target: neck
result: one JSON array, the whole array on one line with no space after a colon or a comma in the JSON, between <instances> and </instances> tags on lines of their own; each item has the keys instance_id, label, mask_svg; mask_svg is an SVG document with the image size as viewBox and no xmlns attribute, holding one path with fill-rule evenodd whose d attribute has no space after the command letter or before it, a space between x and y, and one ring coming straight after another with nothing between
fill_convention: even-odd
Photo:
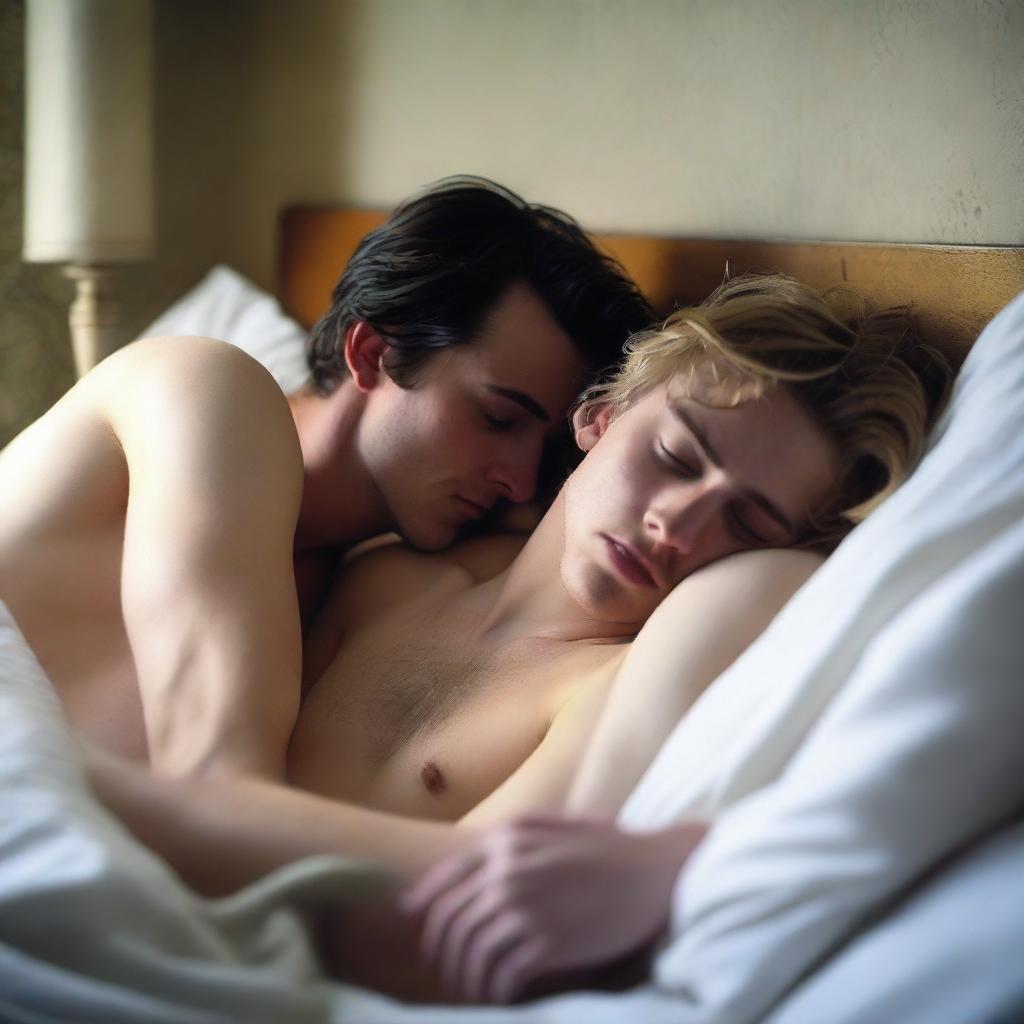
<instances>
[{"instance_id":1,"label":"neck","mask_svg":"<svg viewBox=\"0 0 1024 1024\"><path fill-rule=\"evenodd\" d=\"M520 639L533 638L567 642L573 641L605 643L633 639L642 623L613 621L601 617L598 612L575 597L564 584L561 569L565 548L565 510L563 489L525 545L506 570L483 586L489 589L487 607L480 629L480 637L497 643Z\"/></svg>"},{"instance_id":2,"label":"neck","mask_svg":"<svg viewBox=\"0 0 1024 1024\"><path fill-rule=\"evenodd\" d=\"M366 538L390 530L392 525L385 503L360 453L357 442L357 429L363 409L364 396L350 381L346 381L326 397L304 390L290 397L289 402L302 450L304 469L303 497L296 530L295 544L297 552L326 547L348 547Z\"/></svg>"}]
</instances>

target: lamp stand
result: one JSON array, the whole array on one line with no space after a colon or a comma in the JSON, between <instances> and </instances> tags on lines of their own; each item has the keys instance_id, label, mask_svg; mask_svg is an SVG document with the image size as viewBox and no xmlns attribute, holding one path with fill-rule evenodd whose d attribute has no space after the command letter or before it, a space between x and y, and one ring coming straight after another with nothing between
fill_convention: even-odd
<instances>
[{"instance_id":1,"label":"lamp stand","mask_svg":"<svg viewBox=\"0 0 1024 1024\"><path fill-rule=\"evenodd\" d=\"M69 319L72 348L77 377L82 377L94 366L123 344L120 302L116 298L112 286L116 271L106 268L74 264L65 267L64 274L76 284L76 295L70 307Z\"/></svg>"}]
</instances>

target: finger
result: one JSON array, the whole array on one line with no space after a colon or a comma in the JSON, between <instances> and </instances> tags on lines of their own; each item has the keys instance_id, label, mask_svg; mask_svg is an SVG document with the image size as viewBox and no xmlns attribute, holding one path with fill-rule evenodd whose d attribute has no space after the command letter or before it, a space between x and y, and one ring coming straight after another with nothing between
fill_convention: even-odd
<instances>
[{"instance_id":1,"label":"finger","mask_svg":"<svg viewBox=\"0 0 1024 1024\"><path fill-rule=\"evenodd\" d=\"M545 953L546 944L540 936L533 936L509 948L494 969L485 995L488 1001L498 1003L509 1003L519 996L528 985L544 973Z\"/></svg>"},{"instance_id":2,"label":"finger","mask_svg":"<svg viewBox=\"0 0 1024 1024\"><path fill-rule=\"evenodd\" d=\"M497 915L479 929L467 944L463 960L458 992L470 1002L481 1002L485 1000L491 975L500 958L526 939L527 925L522 915L500 910Z\"/></svg>"},{"instance_id":3,"label":"finger","mask_svg":"<svg viewBox=\"0 0 1024 1024\"><path fill-rule=\"evenodd\" d=\"M465 992L462 982L463 967L470 948L478 935L502 909L502 905L492 892L483 890L465 903L460 910L451 916L449 925L441 941L437 967L444 989L455 993Z\"/></svg>"},{"instance_id":4,"label":"finger","mask_svg":"<svg viewBox=\"0 0 1024 1024\"><path fill-rule=\"evenodd\" d=\"M420 913L437 899L443 892L458 885L474 873L483 862L483 855L474 850L446 858L431 867L399 896L398 905L402 911L411 914Z\"/></svg>"},{"instance_id":5,"label":"finger","mask_svg":"<svg viewBox=\"0 0 1024 1024\"><path fill-rule=\"evenodd\" d=\"M447 937L459 916L480 894L482 887L481 881L472 877L440 894L428 908L422 927L419 948L422 959L429 964L439 964L442 960L446 946Z\"/></svg>"},{"instance_id":6,"label":"finger","mask_svg":"<svg viewBox=\"0 0 1024 1024\"><path fill-rule=\"evenodd\" d=\"M614 816L595 812L589 813L557 814L553 812L538 812L525 815L517 820L517 826L531 830L542 831L571 830L583 828L613 825L615 820Z\"/></svg>"}]
</instances>

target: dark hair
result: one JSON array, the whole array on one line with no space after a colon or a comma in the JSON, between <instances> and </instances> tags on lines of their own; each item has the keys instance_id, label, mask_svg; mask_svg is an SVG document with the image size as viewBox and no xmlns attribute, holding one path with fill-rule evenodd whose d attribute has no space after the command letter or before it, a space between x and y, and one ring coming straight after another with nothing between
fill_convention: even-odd
<instances>
[{"instance_id":1,"label":"dark hair","mask_svg":"<svg viewBox=\"0 0 1024 1024\"><path fill-rule=\"evenodd\" d=\"M329 394L348 373L343 354L346 330L356 320L366 321L392 345L383 364L393 380L403 388L413 385L418 371L436 348L471 342L509 286L520 281L532 288L596 373L620 360L626 338L654 320L649 305L616 261L598 251L573 218L555 209L527 203L508 189L481 177L449 177L399 205L386 223L364 236L333 291L331 307L314 328L307 343L307 357L316 391Z\"/></svg>"}]
</instances>

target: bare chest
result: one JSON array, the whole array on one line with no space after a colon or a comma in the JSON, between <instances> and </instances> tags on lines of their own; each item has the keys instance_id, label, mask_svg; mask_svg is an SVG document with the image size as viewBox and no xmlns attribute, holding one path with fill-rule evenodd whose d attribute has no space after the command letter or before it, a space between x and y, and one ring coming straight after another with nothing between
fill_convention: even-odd
<instances>
[{"instance_id":1,"label":"bare chest","mask_svg":"<svg viewBox=\"0 0 1024 1024\"><path fill-rule=\"evenodd\" d=\"M461 642L457 629L439 621L421 622L391 618L347 639L340 654L303 703L289 753L292 781L305 788L391 812L422 817L455 819L477 804L522 764L543 738L560 703L615 652L610 649L516 643L484 653Z\"/></svg>"}]
</instances>

